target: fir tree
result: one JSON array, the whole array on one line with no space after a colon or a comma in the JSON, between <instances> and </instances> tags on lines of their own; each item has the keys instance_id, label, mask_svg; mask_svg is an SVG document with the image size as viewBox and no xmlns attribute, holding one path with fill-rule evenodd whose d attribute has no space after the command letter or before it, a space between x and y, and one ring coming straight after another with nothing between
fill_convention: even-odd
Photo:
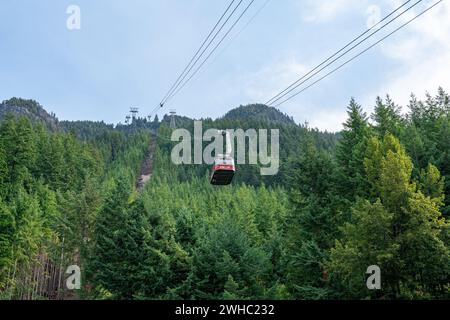
<instances>
[{"instance_id":1,"label":"fir tree","mask_svg":"<svg viewBox=\"0 0 450 320\"><path fill-rule=\"evenodd\" d=\"M384 137L388 132L396 136L400 136L401 132L402 119L401 118L401 109L393 102L389 96L387 96L384 102L380 97L377 97L375 106L374 113L371 117L375 122L375 130L379 137Z\"/></svg>"},{"instance_id":2,"label":"fir tree","mask_svg":"<svg viewBox=\"0 0 450 320\"><path fill-rule=\"evenodd\" d=\"M411 179L413 164L399 141L391 135L387 135L380 147L374 148L382 155L375 158L382 160L377 167L371 167L377 161L366 161L366 167L371 173L371 183L375 187L378 198L375 202L361 201L353 207L353 222L345 224L344 239L337 241L335 248L331 250L330 269L341 282L349 284L345 292L350 297L374 296L365 287L363 279L366 267L377 264L382 270L383 287L381 293L390 297L418 297L445 296L449 292L445 290L450 280L450 260L449 251L442 237L448 226L439 209L439 204L431 198L424 195ZM429 189L436 191L439 187L431 186L435 183L439 185L439 177L428 178ZM373 139L371 145L377 142Z\"/></svg>"},{"instance_id":3,"label":"fir tree","mask_svg":"<svg viewBox=\"0 0 450 320\"><path fill-rule=\"evenodd\" d=\"M14 258L13 253L13 247L15 236L15 220L13 215L8 208L0 198L0 292L5 289L6 284L11 279L8 279L8 274Z\"/></svg>"},{"instance_id":4,"label":"fir tree","mask_svg":"<svg viewBox=\"0 0 450 320\"><path fill-rule=\"evenodd\" d=\"M120 177L118 181L107 198L103 207L98 214L96 221L94 239L94 245L92 259L89 266L88 277L92 281L95 286L108 291L119 298L129 298L132 293L127 286L127 282L120 273L120 269L125 262L122 247L123 240L121 237L123 228L126 222L128 201L130 193L129 190L129 184L126 178Z\"/></svg>"},{"instance_id":5,"label":"fir tree","mask_svg":"<svg viewBox=\"0 0 450 320\"><path fill-rule=\"evenodd\" d=\"M368 123L366 114L362 110L361 106L352 98L347 111L349 117L344 124L344 129L342 133L342 138L337 147L336 154L339 166L339 188L342 195L347 199L351 201L358 197L365 197L368 183L365 176L363 160L368 140L371 135L371 130Z\"/></svg>"}]
</instances>

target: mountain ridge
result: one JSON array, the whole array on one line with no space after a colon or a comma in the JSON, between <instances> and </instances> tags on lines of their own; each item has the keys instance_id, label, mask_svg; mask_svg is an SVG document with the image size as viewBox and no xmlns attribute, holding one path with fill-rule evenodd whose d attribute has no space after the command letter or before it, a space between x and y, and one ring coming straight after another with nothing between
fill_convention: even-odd
<instances>
[{"instance_id":1,"label":"mountain ridge","mask_svg":"<svg viewBox=\"0 0 450 320\"><path fill-rule=\"evenodd\" d=\"M286 124L296 125L296 124L292 116L282 112L278 109L273 107L262 104L249 104L244 106L242 105L227 112L223 117L219 117L217 120L227 119L228 120L251 119L251 120L267 122L273 123Z\"/></svg>"},{"instance_id":2,"label":"mountain ridge","mask_svg":"<svg viewBox=\"0 0 450 320\"><path fill-rule=\"evenodd\" d=\"M0 103L0 119L4 118L8 114L13 114L27 117L33 122L38 122L46 124L50 128L54 130L58 128L62 124L64 128L68 123L78 123L82 122L99 123L109 126L112 124L107 124L103 121L79 120L69 120L59 121L54 113L50 113L40 104L36 101L31 99L25 99L13 97ZM212 120L247 120L258 121L276 124L296 125L293 117L273 107L262 104L247 104L234 108L227 112L222 116ZM182 122L196 120L185 116L177 115L176 119ZM170 116L166 114L160 121L170 123ZM120 125L120 122L114 125Z\"/></svg>"},{"instance_id":3,"label":"mountain ridge","mask_svg":"<svg viewBox=\"0 0 450 320\"><path fill-rule=\"evenodd\" d=\"M21 117L25 117L29 118L33 122L37 122L46 125L49 129L53 130L57 130L59 126L59 121L54 113L50 113L41 105L37 101L30 99L26 99L13 97L0 103L0 119L5 118L8 114L12 114Z\"/></svg>"}]
</instances>

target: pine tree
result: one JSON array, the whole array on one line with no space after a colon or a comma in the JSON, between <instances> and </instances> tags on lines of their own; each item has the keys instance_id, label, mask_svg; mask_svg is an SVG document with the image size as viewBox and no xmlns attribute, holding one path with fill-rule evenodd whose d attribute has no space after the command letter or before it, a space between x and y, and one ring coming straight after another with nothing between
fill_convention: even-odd
<instances>
[{"instance_id":1,"label":"pine tree","mask_svg":"<svg viewBox=\"0 0 450 320\"><path fill-rule=\"evenodd\" d=\"M130 293L128 288L124 288L123 277L118 271L124 262L122 255L121 244L122 240L119 236L126 220L129 195L129 184L126 178L121 176L106 199L103 207L100 211L97 217L95 226L94 243L92 258L88 267L88 278L100 290L106 290L120 298L129 297Z\"/></svg>"},{"instance_id":2,"label":"pine tree","mask_svg":"<svg viewBox=\"0 0 450 320\"><path fill-rule=\"evenodd\" d=\"M316 241L320 247L328 247L332 242L336 235L339 218L340 201L336 196L336 178L335 165L330 155L323 151L319 151L315 146L311 136L307 136L303 142L301 152L299 158L292 165L295 170L291 176L291 183L292 189L290 199L294 207L293 209L291 225L297 228L296 233L303 239L310 239Z\"/></svg>"},{"instance_id":3,"label":"pine tree","mask_svg":"<svg viewBox=\"0 0 450 320\"><path fill-rule=\"evenodd\" d=\"M292 165L295 169L292 173L292 189L290 197L293 209L288 221L286 269L287 275L287 282L296 297L304 299L318 299L325 298L329 293L326 287L326 280L324 276L326 272L324 264L327 256L327 251L332 245L338 234L338 228L343 222L343 218L339 211L342 206L335 194L335 167L330 156L324 152L317 150L309 133L303 142L299 158Z\"/></svg>"},{"instance_id":4,"label":"pine tree","mask_svg":"<svg viewBox=\"0 0 450 320\"><path fill-rule=\"evenodd\" d=\"M231 284L241 292L243 296L259 299L264 298L264 285L267 280L267 275L270 270L270 263L269 258L265 252L259 247L253 244L248 235L244 232L242 228L227 217L218 222L215 226L209 226L209 230L205 230L202 236L198 241L198 245L193 254L191 274L191 280L192 286L190 290L194 298L203 299L221 299L226 290L225 285L230 289ZM231 275L233 283L229 280Z\"/></svg>"},{"instance_id":5,"label":"pine tree","mask_svg":"<svg viewBox=\"0 0 450 320\"><path fill-rule=\"evenodd\" d=\"M19 299L31 299L33 292L33 271L38 261L39 254L45 250L46 240L51 239L51 233L46 224L42 210L39 204L38 194L28 194L24 188L18 188L16 195L14 197L10 208L15 220L15 231L13 248L14 258L15 279L12 284L15 289L15 293Z\"/></svg>"},{"instance_id":6,"label":"pine tree","mask_svg":"<svg viewBox=\"0 0 450 320\"><path fill-rule=\"evenodd\" d=\"M2 137L4 150L6 154L6 159L8 167L9 177L8 181L11 185L18 186L26 184L30 181L30 173L34 168L36 155L35 144L35 138L31 123L27 118L20 118L18 121L11 116L9 116L0 124L0 134Z\"/></svg>"},{"instance_id":7,"label":"pine tree","mask_svg":"<svg viewBox=\"0 0 450 320\"><path fill-rule=\"evenodd\" d=\"M441 207L444 203L445 196L444 193L444 180L441 175L438 169L433 164L429 164L426 169L421 170L419 187L422 192L425 196L429 197Z\"/></svg>"},{"instance_id":8,"label":"pine tree","mask_svg":"<svg viewBox=\"0 0 450 320\"><path fill-rule=\"evenodd\" d=\"M183 288L183 284L187 279L189 268L190 258L188 254L180 244L176 240L177 236L176 227L177 223L173 216L169 215L166 211L162 210L162 212L150 210L147 222L149 224L145 234L143 267L142 270L142 288L143 296L152 299L159 299L168 297L179 298L183 296L186 292L186 288Z\"/></svg>"},{"instance_id":9,"label":"pine tree","mask_svg":"<svg viewBox=\"0 0 450 320\"><path fill-rule=\"evenodd\" d=\"M116 275L113 281L115 285L113 290L117 297L123 299L132 299L142 292L143 273L145 258L145 249L144 245L145 237L145 209L142 200L137 199L133 204L129 210L124 212L122 226L117 233L115 254L120 258L115 271Z\"/></svg>"},{"instance_id":10,"label":"pine tree","mask_svg":"<svg viewBox=\"0 0 450 320\"><path fill-rule=\"evenodd\" d=\"M336 155L339 166L339 185L341 194L347 199L351 201L358 197L365 197L368 183L365 176L363 160L367 145L368 140L371 135L371 130L368 123L366 114L362 110L361 106L352 98L347 111L349 117L344 124L344 129L342 132L342 138L337 146Z\"/></svg>"},{"instance_id":11,"label":"pine tree","mask_svg":"<svg viewBox=\"0 0 450 320\"><path fill-rule=\"evenodd\" d=\"M331 250L331 256L329 267L340 282L350 284L346 291L347 297L362 297L375 295L365 288L364 273L368 266L377 265L381 268L383 281L382 294L395 298L404 297L442 297L449 293L445 289L450 283L450 261L449 250L444 241L443 236L448 226L439 209L439 204L431 198L424 195L412 180L412 162L397 139L387 134L382 144L373 139L370 144L378 143L379 147L371 149L381 152L381 162L375 166L380 156L376 156L375 161L366 158L366 166L370 174L370 181L378 198L375 202L361 201L353 207L353 223L346 223L343 240L337 241L335 248ZM434 177L428 179L428 188L434 192L439 189L432 184L439 184L439 179L434 169L430 169Z\"/></svg>"},{"instance_id":12,"label":"pine tree","mask_svg":"<svg viewBox=\"0 0 450 320\"><path fill-rule=\"evenodd\" d=\"M2 197L6 196L7 190L8 170L8 169L5 150L3 149L3 145L1 139L0 142L0 197Z\"/></svg>"},{"instance_id":13,"label":"pine tree","mask_svg":"<svg viewBox=\"0 0 450 320\"><path fill-rule=\"evenodd\" d=\"M402 119L401 118L401 109L393 102L389 96L387 96L384 102L380 97L377 97L374 112L372 118L375 122L375 130L379 137L384 137L388 132L396 136L399 136L401 132Z\"/></svg>"},{"instance_id":14,"label":"pine tree","mask_svg":"<svg viewBox=\"0 0 450 320\"><path fill-rule=\"evenodd\" d=\"M0 198L0 292L4 290L9 280L8 277L10 268L13 263L13 247L15 235L15 220L13 215L5 204L4 204Z\"/></svg>"},{"instance_id":15,"label":"pine tree","mask_svg":"<svg viewBox=\"0 0 450 320\"><path fill-rule=\"evenodd\" d=\"M222 297L223 300L237 300L242 299L241 293L239 289L239 285L238 283L234 281L233 277L230 275L228 275L228 278L224 286L224 291Z\"/></svg>"}]
</instances>

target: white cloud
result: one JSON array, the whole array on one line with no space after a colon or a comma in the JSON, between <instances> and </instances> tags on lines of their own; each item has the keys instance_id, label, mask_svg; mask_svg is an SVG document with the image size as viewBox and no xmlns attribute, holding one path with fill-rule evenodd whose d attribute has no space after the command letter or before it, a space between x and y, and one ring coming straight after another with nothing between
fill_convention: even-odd
<instances>
[{"instance_id":1,"label":"white cloud","mask_svg":"<svg viewBox=\"0 0 450 320\"><path fill-rule=\"evenodd\" d=\"M413 22L400 32L398 35L382 45L382 53L388 58L394 60L398 66L387 73L386 80L377 90L376 94L382 95L389 93L398 104L407 105L411 92L421 96L427 91L434 94L440 85L449 92L450 88L450 3L444 1L430 11ZM437 1L428 1L421 7L414 10L416 14ZM402 19L405 21L413 16Z\"/></svg>"},{"instance_id":2,"label":"white cloud","mask_svg":"<svg viewBox=\"0 0 450 320\"><path fill-rule=\"evenodd\" d=\"M302 15L302 20L309 22L322 23L329 22L333 20L339 16L344 14L361 6L365 8L367 7L366 2L368 1L354 0L306 0L308 1L300 0L296 1L297 6L301 9Z\"/></svg>"},{"instance_id":3,"label":"white cloud","mask_svg":"<svg viewBox=\"0 0 450 320\"><path fill-rule=\"evenodd\" d=\"M235 83L242 84L243 95L250 101L263 103L277 94L282 90L290 85L302 75L310 71L311 66L305 65L299 62L295 54L291 53L283 57L276 60L257 71L252 73L248 73ZM307 96L303 96L301 102L293 100L279 107L280 110L294 117L294 120L298 123L308 122L310 127L331 131L338 131L342 129L342 124L346 118L346 112L345 108L340 108L336 109L335 106L325 104L319 106Z\"/></svg>"},{"instance_id":4,"label":"white cloud","mask_svg":"<svg viewBox=\"0 0 450 320\"><path fill-rule=\"evenodd\" d=\"M304 100L301 105L293 103L289 103L282 107L282 111L292 115L297 123L303 123L308 122L309 128L317 128L321 130L326 130L330 132L337 132L342 130L342 125L346 120L347 116L347 112L345 108L337 108L334 106L327 106L323 105L319 107L313 103Z\"/></svg>"},{"instance_id":5,"label":"white cloud","mask_svg":"<svg viewBox=\"0 0 450 320\"><path fill-rule=\"evenodd\" d=\"M347 111L344 109L336 109L330 110L323 111L316 113L312 119L308 120L310 127L314 128L318 128L322 130L326 130L330 132L337 132L343 129L343 125L342 124L346 121L347 117Z\"/></svg>"},{"instance_id":6,"label":"white cloud","mask_svg":"<svg viewBox=\"0 0 450 320\"><path fill-rule=\"evenodd\" d=\"M382 43L381 47L382 58L389 62L390 67L382 69L384 80L372 88L368 88L359 94L359 99L368 114L373 111L373 106L376 96L388 94L398 103L404 106L408 103L411 91L422 97L426 91L434 94L440 85L450 92L450 2L443 2L433 9ZM239 81L243 96L248 97L250 101L264 102L310 70L310 66L301 63L294 51L276 60L257 71L240 77ZM342 129L342 124L347 117L345 108L339 103L331 104L333 100L317 105L317 97L304 95L301 101L291 101L280 107L282 111L292 115L297 122L308 121L311 127L316 127L323 130L338 131ZM340 6L331 4L334 1L317 1L314 21L324 21L345 13ZM403 16L397 25L410 19L421 11L435 2L430 0L419 6L412 12ZM379 4L383 8L382 15L385 15L403 2L386 0ZM355 8L355 0L338 0L341 6L346 2ZM370 2L360 1L367 8ZM362 14L366 14L366 10L361 10ZM311 6L314 2L308 2Z\"/></svg>"},{"instance_id":7,"label":"white cloud","mask_svg":"<svg viewBox=\"0 0 450 320\"><path fill-rule=\"evenodd\" d=\"M269 99L298 79L299 75L304 74L308 69L306 66L298 62L294 54L288 54L286 57L279 59L272 63L265 66L261 69L253 73L248 73L244 75L239 83L243 83L245 97L246 96L255 101L265 102Z\"/></svg>"}]
</instances>

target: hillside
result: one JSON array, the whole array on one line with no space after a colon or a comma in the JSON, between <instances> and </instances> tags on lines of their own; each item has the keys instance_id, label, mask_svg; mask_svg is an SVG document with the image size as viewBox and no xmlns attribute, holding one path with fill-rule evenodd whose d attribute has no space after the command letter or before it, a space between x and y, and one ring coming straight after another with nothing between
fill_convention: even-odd
<instances>
[{"instance_id":1,"label":"hillside","mask_svg":"<svg viewBox=\"0 0 450 320\"><path fill-rule=\"evenodd\" d=\"M295 125L295 122L292 117L279 111L278 109L261 104L250 104L252 105L240 106L228 112L224 115L222 119L236 120L247 119L255 121L260 121L269 123L290 124Z\"/></svg>"},{"instance_id":2,"label":"hillside","mask_svg":"<svg viewBox=\"0 0 450 320\"><path fill-rule=\"evenodd\" d=\"M85 138L98 134L97 130L102 131L115 128L113 124L107 124L103 121L97 122L85 120L69 121L59 121L54 113L48 113L43 106L36 101L13 97L0 103L0 119L5 118L7 114L12 114L29 118L33 123L37 122L44 123L48 128L53 129L60 128L67 132L74 131L78 131L80 137ZM282 112L275 108L260 104L252 104L244 106L240 106L229 111L223 116L211 121L222 123L231 123L235 122L240 123L262 123L284 125L297 125L292 117ZM135 127L156 129L161 124L170 124L170 116L166 114L160 121L157 120L149 121L145 118L138 118L134 124ZM189 127L194 119L179 115L175 115L177 127ZM125 129L126 125L118 124L118 128Z\"/></svg>"},{"instance_id":3,"label":"hillside","mask_svg":"<svg viewBox=\"0 0 450 320\"><path fill-rule=\"evenodd\" d=\"M8 100L3 101L0 105L0 119L5 118L8 114L12 114L17 116L21 116L29 118L33 123L39 122L45 124L47 128L52 130L56 130L58 126L58 120L54 114L50 114L37 102L33 100L28 100L14 97Z\"/></svg>"},{"instance_id":4,"label":"hillside","mask_svg":"<svg viewBox=\"0 0 450 320\"><path fill-rule=\"evenodd\" d=\"M260 165L238 165L239 174L233 182L237 184L244 183L254 186L259 186L263 184L270 186L281 184L288 173L288 159L296 155L307 132L305 127L295 124L293 118L272 107L260 104L250 104L252 105L240 106L231 110L223 116L216 119L203 119L203 129L215 128L222 129L280 129L280 173L275 176L266 176L262 177L259 175ZM146 118L137 118L131 125L117 124L108 124L102 121L79 120L75 121L58 121L56 117L49 114L37 101L13 98L4 102L3 115L0 115L0 119L8 113L27 117L33 123L37 122L44 123L52 132L56 129L68 133L74 133L79 139L96 144L100 141L111 141L111 157L114 158L118 143L119 133L132 134L140 130L155 132L159 131L158 137L165 136L159 142L159 147L169 154L173 146L170 140L170 134L166 131L170 124L170 116L166 115L159 122L158 118L150 120ZM322 150L333 151L338 140L338 135L317 130L310 130L317 147ZM180 180L185 181L197 176L204 176L209 174L210 169L209 165L194 166L183 166L174 171ZM180 115L176 115L176 128L183 128L193 133L194 119Z\"/></svg>"},{"instance_id":5,"label":"hillside","mask_svg":"<svg viewBox=\"0 0 450 320\"><path fill-rule=\"evenodd\" d=\"M450 116L448 106L449 96L440 89L438 95L427 100L411 102L409 114L403 115L390 99L377 99L372 123L353 98L348 105L348 117L339 142L336 136L294 124L277 114L278 125L273 125L272 118L257 117L257 110L273 112L270 108L251 106L237 108L222 118L204 120L204 128L267 128L267 124L280 130L280 172L274 176L261 176L258 165L238 164L233 185L221 187L210 185L211 166L207 165L175 165L171 159L174 144L170 138L172 131L167 124L140 119L131 125L109 126L103 123L85 121L61 123L62 130L52 131L31 124L30 118L45 120L45 113L33 103L20 107L20 100L11 105L28 115L18 120L8 116L0 125L0 299L64 299L64 281L53 281L64 274L67 266L78 265L83 273L83 284L78 296L87 299L196 299L254 299L445 299L450 297L450 183ZM363 275L372 264L379 266L385 279L380 291L368 291ZM192 131L192 121L186 120L186 128ZM156 139L150 132L158 125Z\"/></svg>"}]
</instances>

